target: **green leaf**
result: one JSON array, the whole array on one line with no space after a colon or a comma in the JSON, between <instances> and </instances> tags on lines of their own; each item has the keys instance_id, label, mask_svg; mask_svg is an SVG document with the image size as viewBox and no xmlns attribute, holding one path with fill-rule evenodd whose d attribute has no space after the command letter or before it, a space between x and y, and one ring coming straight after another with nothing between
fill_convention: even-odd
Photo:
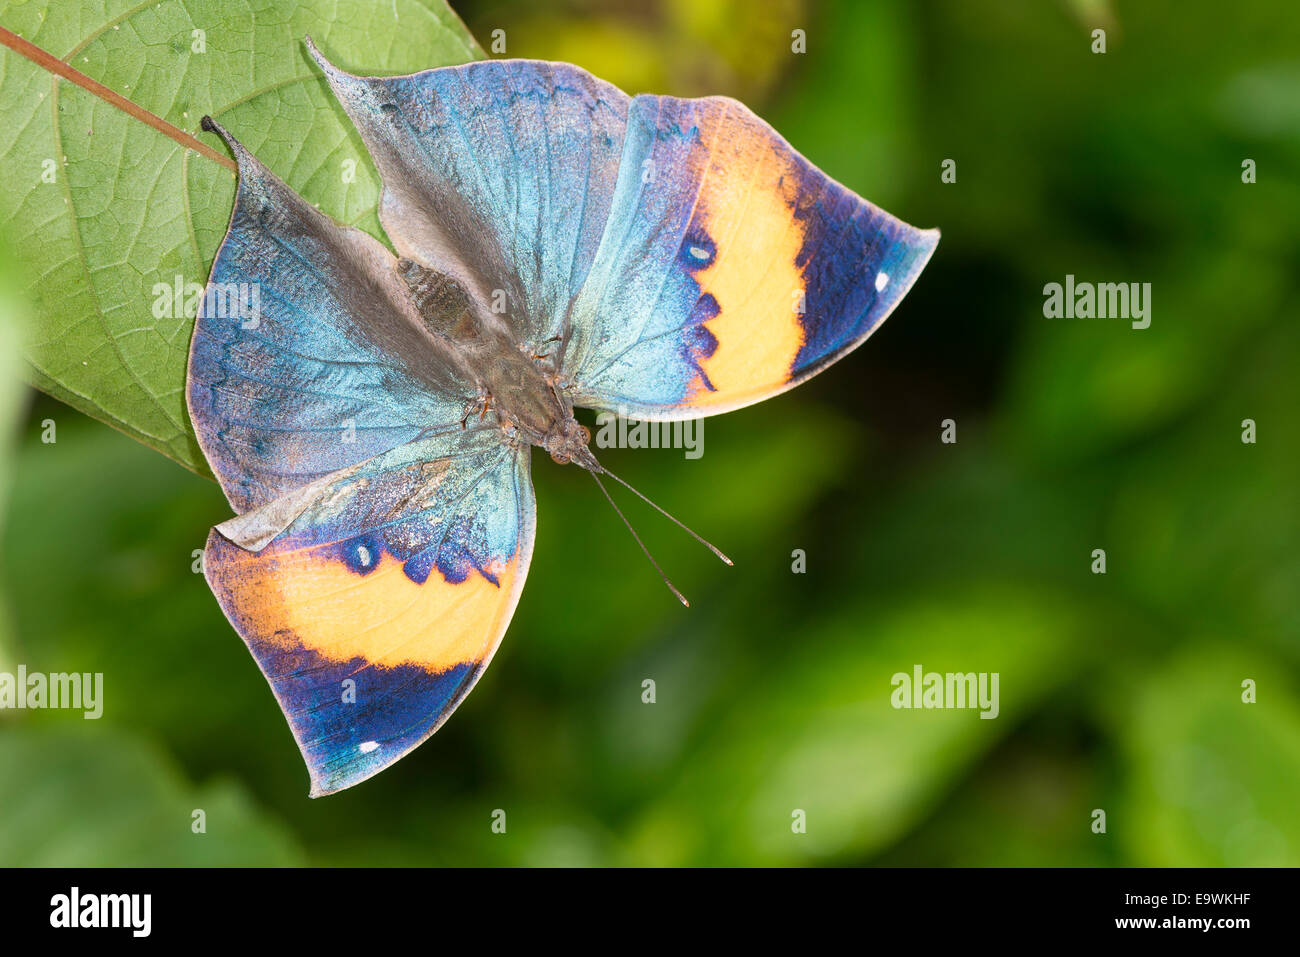
<instances>
[{"instance_id":1,"label":"green leaf","mask_svg":"<svg viewBox=\"0 0 1300 957\"><path fill-rule=\"evenodd\" d=\"M21 351L30 319L14 272L12 250L0 235L0 526L2 526L9 495L16 427L22 412L23 389L17 373L21 364ZM6 668L13 657L10 648L12 631L7 606L0 601L0 668Z\"/></svg>"},{"instance_id":2,"label":"green leaf","mask_svg":"<svg viewBox=\"0 0 1300 957\"><path fill-rule=\"evenodd\" d=\"M1280 316L1276 326L1259 331L1247 348L1233 353L1234 379L1217 383L1214 402L1184 425L1129 451L1116 472L1122 479L1112 497L1104 533L1112 572L1123 569L1113 582L1135 602L1172 620L1195 624L1198 629L1220 632L1236 646L1249 641L1272 647L1293 662L1300 657L1300 606L1295 599L1295 582L1300 579L1300 505L1294 493L1300 482L1300 448L1294 440L1294 411L1300 403L1300 331L1290 316ZM1247 418L1257 426L1256 442L1242 442Z\"/></svg>"},{"instance_id":3,"label":"green leaf","mask_svg":"<svg viewBox=\"0 0 1300 957\"><path fill-rule=\"evenodd\" d=\"M24 390L19 379L22 349L30 319L13 265L13 250L0 236L0 505L7 497L13 438L22 413Z\"/></svg>"},{"instance_id":4,"label":"green leaf","mask_svg":"<svg viewBox=\"0 0 1300 957\"><path fill-rule=\"evenodd\" d=\"M627 850L630 860L664 866L710 862L780 865L834 862L875 853L910 830L967 771L1053 692L1084 656L1079 609L1057 594L990 580L948 592L941 607L928 598L905 598L886 610L869 601L829 620L811 622L787 638L785 658L773 657L732 689L697 749L681 764L681 776L634 826ZM1000 677L998 717L983 721L975 709L907 710L892 707L893 675L911 673L918 663L927 672L997 672ZM650 736L639 738L629 712L643 707L635 696L626 696L625 711L606 722L634 775L641 750L657 747ZM792 829L794 811L806 813L806 834ZM672 701L671 708L692 708L691 700Z\"/></svg>"},{"instance_id":5,"label":"green leaf","mask_svg":"<svg viewBox=\"0 0 1300 957\"><path fill-rule=\"evenodd\" d=\"M0 192L0 224L17 246L26 289L36 306L37 329L27 353L32 384L202 473L208 473L188 420L183 392L193 315L154 318L155 284L204 283L227 226L235 189L234 174L6 49L0 55L0 162L7 188ZM371 73L406 73L480 58L483 53L443 0L396 0L380 9L365 0L302 0L290 13L273 0L251 0L234 18L221 0L85 0L0 0L0 23L182 130L197 131L202 114L213 115L297 191L333 216L382 237L375 212L380 184L366 151L303 50L307 33L339 66Z\"/></svg>"},{"instance_id":6,"label":"green leaf","mask_svg":"<svg viewBox=\"0 0 1300 957\"><path fill-rule=\"evenodd\" d=\"M1114 726L1126 749L1128 801L1108 822L1109 831L1129 849L1128 859L1140 866L1192 866L1196 867L1295 866L1300 863L1300 819L1296 814L1296 796L1300 791L1300 706L1285 670L1276 660L1206 644L1190 648L1155 674L1134 679L1121 697L1131 705L1115 709ZM1243 702L1243 682L1250 678L1256 685L1256 703Z\"/></svg>"},{"instance_id":7,"label":"green leaf","mask_svg":"<svg viewBox=\"0 0 1300 957\"><path fill-rule=\"evenodd\" d=\"M303 863L303 853L286 829L255 806L241 785L220 781L198 788L188 783L160 753L133 737L109 729L38 730L10 724L0 731L0 812L7 825L0 832L0 863L4 866L291 866ZM195 811L203 811L204 833L194 833Z\"/></svg>"}]
</instances>

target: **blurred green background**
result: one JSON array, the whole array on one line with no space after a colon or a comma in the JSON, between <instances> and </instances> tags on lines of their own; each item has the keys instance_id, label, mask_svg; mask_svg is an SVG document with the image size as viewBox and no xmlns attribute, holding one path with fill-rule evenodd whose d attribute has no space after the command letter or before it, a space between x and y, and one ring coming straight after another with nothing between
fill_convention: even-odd
<instances>
[{"instance_id":1,"label":"blurred green background","mask_svg":"<svg viewBox=\"0 0 1300 957\"><path fill-rule=\"evenodd\" d=\"M571 864L1300 865L1300 470L1295 415L1300 402L1300 23L1269 0L1009 3L689 0L455 3L484 48L504 29L508 55L571 60L631 91L743 98L825 171L909 222L944 230L938 253L894 318L862 349L790 395L706 422L703 458L656 450L606 450L607 464L722 546L737 562L728 570L648 510L628 504L648 544L694 604L685 611L672 600L583 474L534 458L540 525L533 568L512 626L486 678L435 738L382 775L338 796L309 802L304 765L264 681L191 563L209 528L230 513L216 485L45 397L28 396L15 449L6 451L0 670L104 672L105 716L96 723L69 711L0 714L0 864ZM1082 280L1152 283L1152 327L1138 332L1119 320L1045 320L1041 287L1070 273ZM913 668L1000 673L1001 716L891 708L891 675ZM13 277L0 274L6 322L17 312ZM1108 52L1090 52L1095 26L1108 28ZM1241 183L1242 159L1257 161L1258 184ZM207 811L207 834L191 834L192 809ZM1107 550L1107 574L1092 574L1092 549ZM957 444L939 442L945 418L957 421ZM806 30L807 53L791 53L791 30ZM1258 703L1241 702L1243 679L1258 683ZM806 550L807 573L792 574L792 550ZM1240 441L1245 418L1257 422L1258 443ZM956 160L956 183L940 182L943 160ZM493 810L507 811L507 833L492 833ZM57 422L57 443L40 442L44 420ZM642 704L643 680L656 681L657 703ZM793 810L806 811L807 833L792 833ZM1092 832L1093 809L1106 811L1106 834Z\"/></svg>"}]
</instances>

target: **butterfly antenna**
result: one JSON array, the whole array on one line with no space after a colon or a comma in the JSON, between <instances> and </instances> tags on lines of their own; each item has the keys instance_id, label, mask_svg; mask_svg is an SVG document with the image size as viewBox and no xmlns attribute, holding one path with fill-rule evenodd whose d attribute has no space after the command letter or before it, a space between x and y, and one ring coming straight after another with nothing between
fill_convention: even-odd
<instances>
[{"instance_id":1,"label":"butterfly antenna","mask_svg":"<svg viewBox=\"0 0 1300 957\"><path fill-rule=\"evenodd\" d=\"M660 513L685 531L697 541L704 545L726 564L730 566L735 564L715 546L706 540L670 513L625 481L601 465L602 472L629 490Z\"/></svg>"},{"instance_id":2,"label":"butterfly antenna","mask_svg":"<svg viewBox=\"0 0 1300 957\"><path fill-rule=\"evenodd\" d=\"M665 584L684 606L689 607L689 602L672 583L647 548L629 521L610 495L595 471L589 472L604 495L627 528L648 559L660 575Z\"/></svg>"}]
</instances>

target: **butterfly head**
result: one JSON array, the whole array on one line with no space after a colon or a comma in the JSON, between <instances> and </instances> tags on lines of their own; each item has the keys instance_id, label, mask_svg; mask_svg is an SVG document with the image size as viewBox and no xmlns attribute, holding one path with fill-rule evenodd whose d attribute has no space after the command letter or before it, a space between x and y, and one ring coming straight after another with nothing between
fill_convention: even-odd
<instances>
[{"instance_id":1,"label":"butterfly head","mask_svg":"<svg viewBox=\"0 0 1300 957\"><path fill-rule=\"evenodd\" d=\"M542 445L550 454L555 462L562 465L573 462L590 471L599 472L601 468L588 446L591 439L590 431L570 416L556 424L544 437Z\"/></svg>"}]
</instances>

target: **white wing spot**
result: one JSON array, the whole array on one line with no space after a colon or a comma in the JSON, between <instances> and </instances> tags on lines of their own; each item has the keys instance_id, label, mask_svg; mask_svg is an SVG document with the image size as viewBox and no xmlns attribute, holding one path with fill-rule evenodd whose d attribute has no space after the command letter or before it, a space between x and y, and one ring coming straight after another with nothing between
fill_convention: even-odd
<instances>
[{"instance_id":1,"label":"white wing spot","mask_svg":"<svg viewBox=\"0 0 1300 957\"><path fill-rule=\"evenodd\" d=\"M877 291L883 291L887 285L890 279L888 273L882 271L877 274L875 281L875 287Z\"/></svg>"},{"instance_id":2,"label":"white wing spot","mask_svg":"<svg viewBox=\"0 0 1300 957\"><path fill-rule=\"evenodd\" d=\"M369 753L378 749L380 745L377 741L368 741L360 744L358 749L363 753Z\"/></svg>"},{"instance_id":3,"label":"white wing spot","mask_svg":"<svg viewBox=\"0 0 1300 957\"><path fill-rule=\"evenodd\" d=\"M370 550L364 545L357 546L357 555L359 563L364 567L369 567L372 561L372 556Z\"/></svg>"}]
</instances>

